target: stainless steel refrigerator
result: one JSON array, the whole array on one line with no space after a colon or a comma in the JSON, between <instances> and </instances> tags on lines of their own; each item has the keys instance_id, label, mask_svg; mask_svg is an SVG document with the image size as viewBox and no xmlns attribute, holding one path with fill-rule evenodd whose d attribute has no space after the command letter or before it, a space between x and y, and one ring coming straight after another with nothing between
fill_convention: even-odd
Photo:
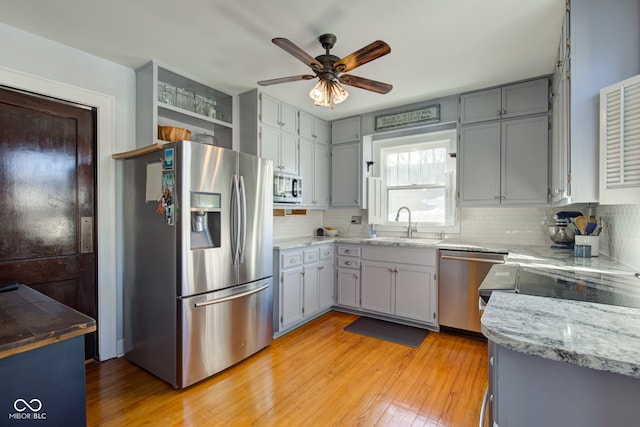
<instances>
[{"instance_id":1,"label":"stainless steel refrigerator","mask_svg":"<svg viewBox=\"0 0 640 427\"><path fill-rule=\"evenodd\" d=\"M273 335L272 228L272 165L269 160L197 142L181 141L167 144L159 151L127 159L123 162L124 282L124 350L128 359L177 388L183 388L212 375L253 354L271 343Z\"/></svg>"}]
</instances>

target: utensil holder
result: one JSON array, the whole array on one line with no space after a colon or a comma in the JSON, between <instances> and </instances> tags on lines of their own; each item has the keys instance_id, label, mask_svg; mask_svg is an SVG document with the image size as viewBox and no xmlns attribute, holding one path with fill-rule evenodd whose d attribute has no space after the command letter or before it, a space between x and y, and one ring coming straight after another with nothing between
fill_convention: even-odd
<instances>
[{"instance_id":1,"label":"utensil holder","mask_svg":"<svg viewBox=\"0 0 640 427\"><path fill-rule=\"evenodd\" d=\"M599 255L599 236L581 235L575 235L575 245L586 246L590 246L591 250L591 255L589 256L596 257Z\"/></svg>"}]
</instances>

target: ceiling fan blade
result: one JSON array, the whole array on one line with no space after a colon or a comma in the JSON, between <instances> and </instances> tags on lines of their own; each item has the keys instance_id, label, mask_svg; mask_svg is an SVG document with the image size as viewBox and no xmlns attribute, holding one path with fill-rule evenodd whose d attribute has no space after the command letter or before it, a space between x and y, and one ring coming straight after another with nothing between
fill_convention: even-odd
<instances>
[{"instance_id":1,"label":"ceiling fan blade","mask_svg":"<svg viewBox=\"0 0 640 427\"><path fill-rule=\"evenodd\" d=\"M370 61L374 60L391 52L391 49L389 45L383 41L377 40L357 51L345 57L334 63L334 67L337 72L347 72Z\"/></svg>"},{"instance_id":2,"label":"ceiling fan blade","mask_svg":"<svg viewBox=\"0 0 640 427\"><path fill-rule=\"evenodd\" d=\"M289 82L303 80L309 80L314 78L317 76L313 75L305 74L306 75L301 75L285 77L273 79L268 80L258 81L258 85L265 86L276 84Z\"/></svg>"},{"instance_id":3,"label":"ceiling fan blade","mask_svg":"<svg viewBox=\"0 0 640 427\"><path fill-rule=\"evenodd\" d=\"M385 94L389 92L393 87L392 85L385 83L365 78L352 75L342 75L338 77L340 83L351 86L371 91L378 93Z\"/></svg>"},{"instance_id":4,"label":"ceiling fan blade","mask_svg":"<svg viewBox=\"0 0 640 427\"><path fill-rule=\"evenodd\" d=\"M323 65L313 57L308 54L299 47L286 38L273 38L272 42L295 57L296 58L310 67L315 71L317 71L323 68Z\"/></svg>"}]
</instances>

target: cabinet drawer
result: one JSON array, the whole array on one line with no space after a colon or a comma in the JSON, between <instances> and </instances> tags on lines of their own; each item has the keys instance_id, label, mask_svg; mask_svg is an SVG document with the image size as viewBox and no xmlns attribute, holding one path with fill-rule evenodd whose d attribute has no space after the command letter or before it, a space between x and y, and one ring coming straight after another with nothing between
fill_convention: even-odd
<instances>
[{"instance_id":1,"label":"cabinet drawer","mask_svg":"<svg viewBox=\"0 0 640 427\"><path fill-rule=\"evenodd\" d=\"M352 257L338 257L338 267L343 268L350 268L359 269L360 267L360 259Z\"/></svg>"},{"instance_id":2,"label":"cabinet drawer","mask_svg":"<svg viewBox=\"0 0 640 427\"><path fill-rule=\"evenodd\" d=\"M338 256L342 255L360 257L360 247L358 246L338 246Z\"/></svg>"},{"instance_id":3,"label":"cabinet drawer","mask_svg":"<svg viewBox=\"0 0 640 427\"><path fill-rule=\"evenodd\" d=\"M333 246L325 246L327 247L323 247L319 248L319 257L321 260L324 259L328 259L333 257L334 249L333 251Z\"/></svg>"},{"instance_id":4,"label":"cabinet drawer","mask_svg":"<svg viewBox=\"0 0 640 427\"><path fill-rule=\"evenodd\" d=\"M311 263L316 262L319 258L319 250L320 249L316 248L314 249L310 249L304 250L303 255L304 253L304 263Z\"/></svg>"},{"instance_id":5,"label":"cabinet drawer","mask_svg":"<svg viewBox=\"0 0 640 427\"><path fill-rule=\"evenodd\" d=\"M364 246L362 252L362 258L368 260L381 261L393 263L411 264L425 266L435 266L436 262L436 254L435 249L412 249L369 245L371 246Z\"/></svg>"},{"instance_id":6,"label":"cabinet drawer","mask_svg":"<svg viewBox=\"0 0 640 427\"><path fill-rule=\"evenodd\" d=\"M281 254L280 264L281 268L288 268L300 265L303 263L303 252L288 252Z\"/></svg>"}]
</instances>

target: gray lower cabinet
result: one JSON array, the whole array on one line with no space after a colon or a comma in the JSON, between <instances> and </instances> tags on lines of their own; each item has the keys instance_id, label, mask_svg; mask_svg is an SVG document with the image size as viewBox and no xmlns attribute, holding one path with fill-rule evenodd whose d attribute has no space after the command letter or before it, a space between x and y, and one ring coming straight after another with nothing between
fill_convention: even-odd
<instances>
[{"instance_id":1,"label":"gray lower cabinet","mask_svg":"<svg viewBox=\"0 0 640 427\"><path fill-rule=\"evenodd\" d=\"M339 244L337 247L337 256L336 260L337 272L337 305L349 308L356 309L360 308L360 254L361 248L357 245Z\"/></svg>"},{"instance_id":2,"label":"gray lower cabinet","mask_svg":"<svg viewBox=\"0 0 640 427\"><path fill-rule=\"evenodd\" d=\"M278 295L274 296L274 333L278 336L291 330L324 313L334 304L333 244L313 246L304 249L276 250L274 258L274 270L279 278Z\"/></svg>"},{"instance_id":3,"label":"gray lower cabinet","mask_svg":"<svg viewBox=\"0 0 640 427\"><path fill-rule=\"evenodd\" d=\"M582 367L568 363L550 360L514 351L489 341L489 395L487 401L487 413L490 418L489 426L539 426L622 427L637 425L640 414L637 401L640 394L640 379L628 376Z\"/></svg>"},{"instance_id":4,"label":"gray lower cabinet","mask_svg":"<svg viewBox=\"0 0 640 427\"><path fill-rule=\"evenodd\" d=\"M406 249L402 248L364 245L362 249L362 262L361 309L391 316L420 322L435 326L437 317L437 301L435 273L435 250L429 249Z\"/></svg>"},{"instance_id":5,"label":"gray lower cabinet","mask_svg":"<svg viewBox=\"0 0 640 427\"><path fill-rule=\"evenodd\" d=\"M549 131L548 127L549 117L545 114L541 115L466 126L461 128L459 146L459 206L516 205L539 205L548 203L548 141Z\"/></svg>"}]
</instances>

